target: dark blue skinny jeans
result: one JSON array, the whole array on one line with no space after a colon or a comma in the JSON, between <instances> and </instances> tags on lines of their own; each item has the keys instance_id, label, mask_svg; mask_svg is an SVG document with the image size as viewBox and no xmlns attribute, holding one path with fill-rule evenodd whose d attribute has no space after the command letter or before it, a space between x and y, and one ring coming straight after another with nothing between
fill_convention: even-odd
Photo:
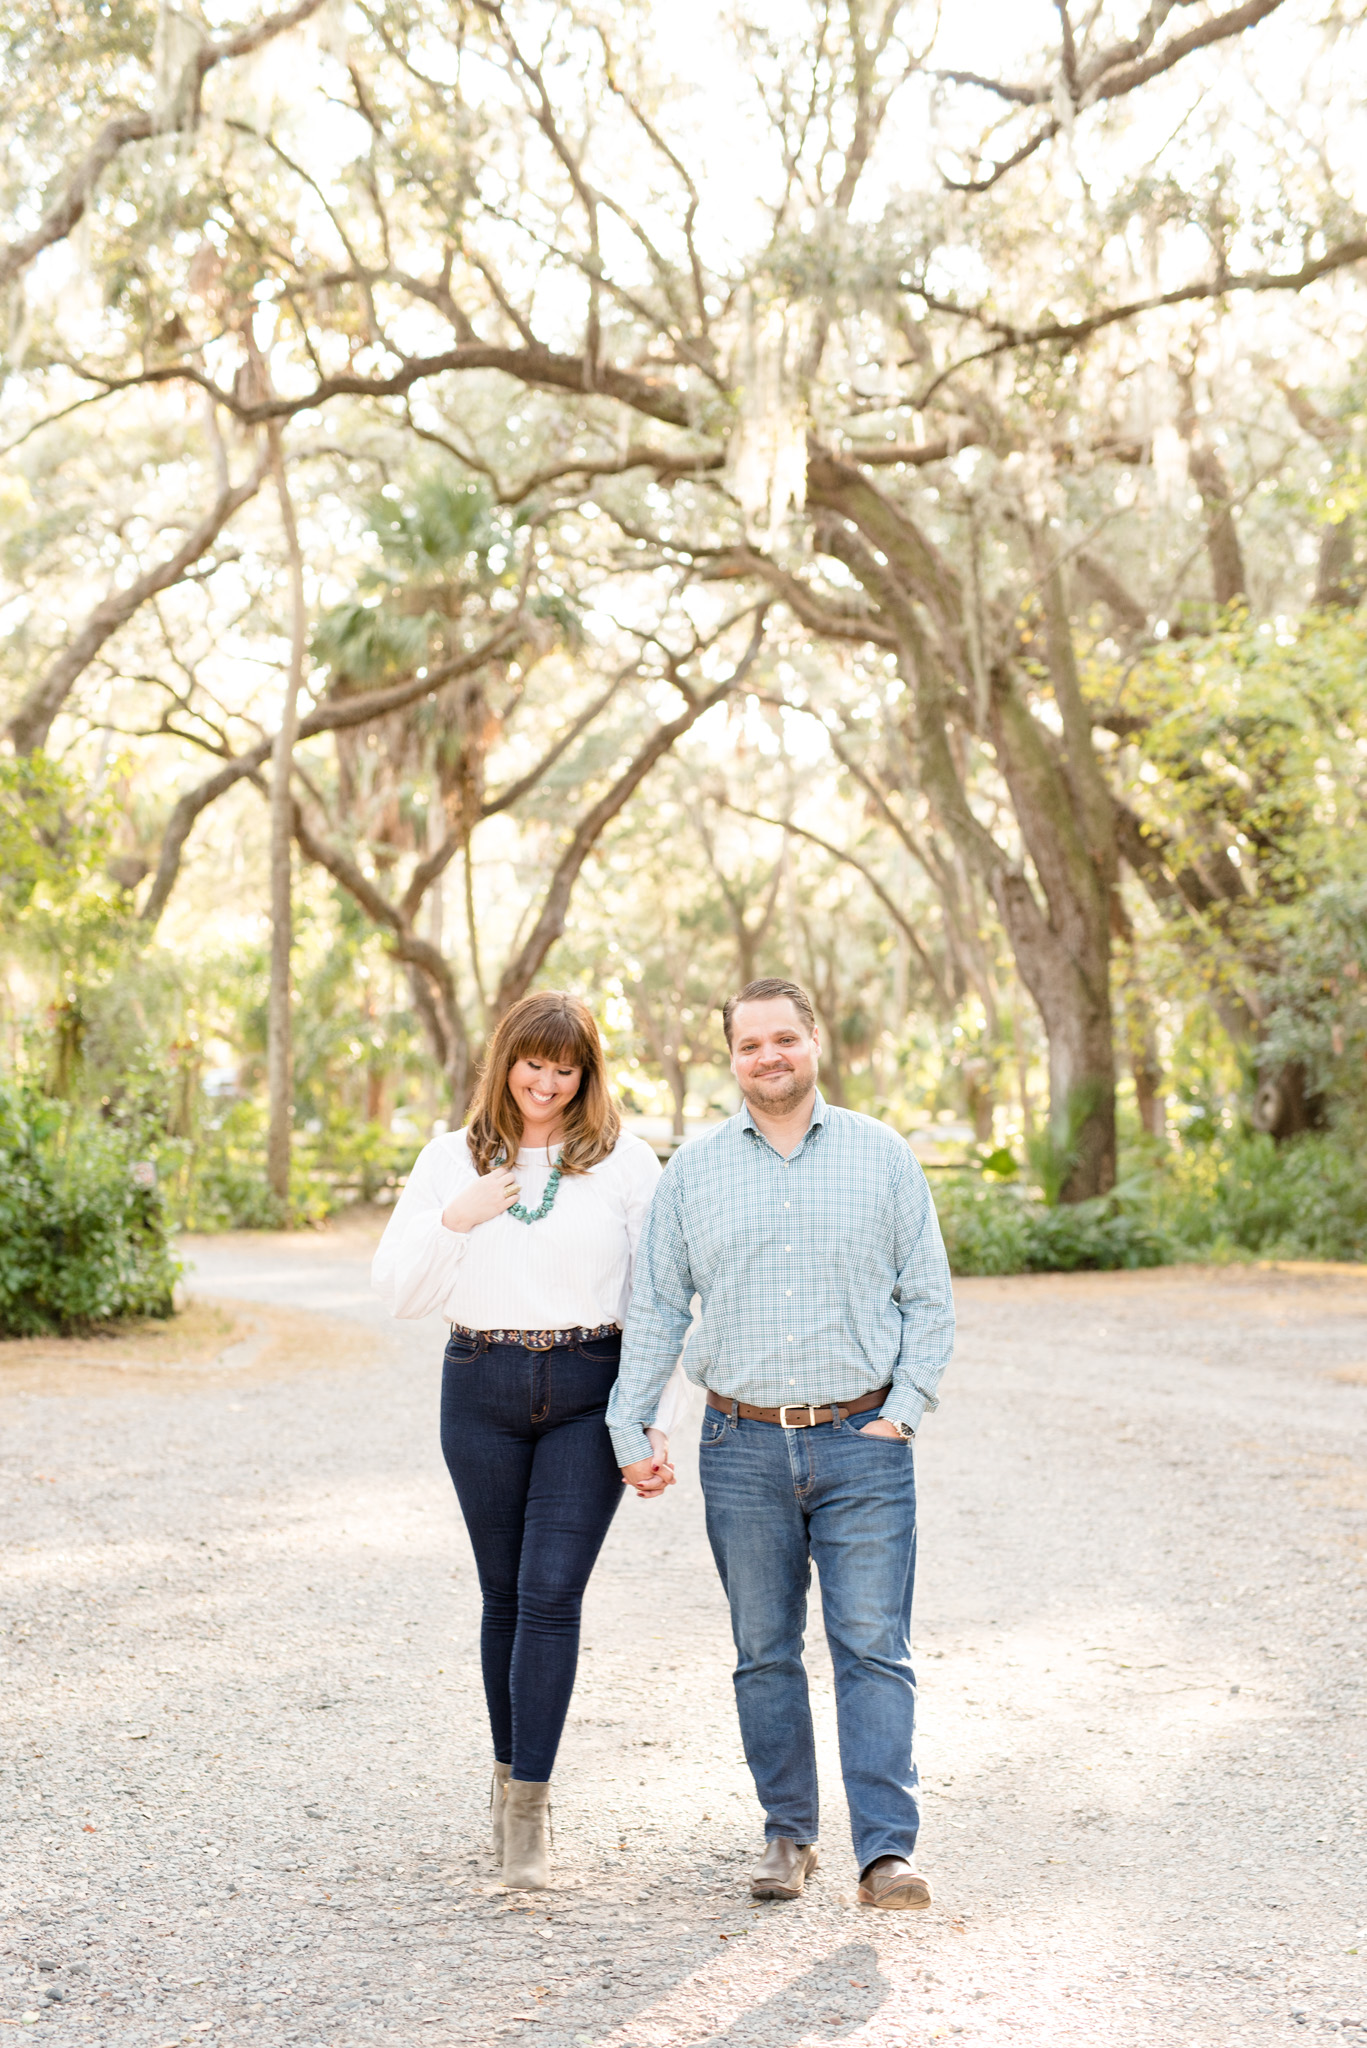
<instances>
[{"instance_id":1,"label":"dark blue skinny jeans","mask_svg":"<svg viewBox=\"0 0 1367 2048\"><path fill-rule=\"evenodd\" d=\"M606 1402L619 1370L620 1336L539 1352L453 1334L445 1354L441 1406L441 1446L472 1544L483 1600L481 1663L495 1759L510 1765L513 1779L540 1784L551 1777L576 1674L583 1593L624 1489L605 1421Z\"/></svg>"}]
</instances>

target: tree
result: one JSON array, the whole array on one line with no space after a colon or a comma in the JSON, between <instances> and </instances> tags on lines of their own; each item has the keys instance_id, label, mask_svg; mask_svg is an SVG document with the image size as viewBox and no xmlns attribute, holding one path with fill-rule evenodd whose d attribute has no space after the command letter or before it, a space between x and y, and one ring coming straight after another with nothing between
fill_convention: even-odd
<instances>
[{"instance_id":1,"label":"tree","mask_svg":"<svg viewBox=\"0 0 1367 2048\"><path fill-rule=\"evenodd\" d=\"M760 652L764 609L701 601L714 623L700 628L676 593L652 629L617 632L601 619L597 644L582 628L565 574L576 565L539 524L501 512L485 486L444 462L370 496L364 515L379 550L352 599L324 615L315 638L314 704L298 722L301 789L289 796L291 828L304 856L322 866L380 928L410 976L411 991L457 1115L463 1111L485 1033L532 982L563 930L573 888L598 838L681 735L743 680ZM540 854L492 983L475 888L479 827L541 805ZM165 908L193 821L234 782L260 778L268 759L288 759L278 733L235 751L217 734L200 742L231 759L177 799L143 917L151 925ZM460 961L432 910L446 872L459 860L464 878L464 960ZM490 764L509 768L499 787L489 787ZM600 605L605 565L590 564ZM273 801L282 786L278 764L268 789ZM332 756L308 748L326 735Z\"/></svg>"},{"instance_id":2,"label":"tree","mask_svg":"<svg viewBox=\"0 0 1367 2048\"><path fill-rule=\"evenodd\" d=\"M1114 1173L1114 1040L1110 950L1122 891L1111 766L1083 674L1096 592L1150 618L1097 538L1123 535L1115 491L1156 485L1159 440L1175 433L1203 502L1196 534L1216 605L1249 580L1238 478L1201 403L1200 325L1247 299L1313 293L1367 254L1367 240L1326 159L1304 154L1277 209L1256 210L1227 170L1220 123L1240 117L1239 78L1296 0L1149 7L1136 30L1122 8L1041 10L1036 59L1017 76L995 78L937 59L930 21L914 4L814 6L773 34L751 24L743 53L766 132L759 231L732 238L703 202L707 149L653 75L649 9L622 35L568 4L538 10L480 0L413 19L390 7L345 54L318 53L287 109L256 110L225 68L219 123L201 131L173 236L151 178L87 216L95 261L124 280L96 347L47 314L33 320L30 386L53 406L194 386L246 428L313 419L322 438L360 418L443 444L503 502L536 510L591 499L619 528L622 574L739 582L741 606L773 600L807 633L856 653L910 775L884 794L905 827L924 800L961 904L989 895L1048 1031L1055 1135L1073 1134L1070 1198L1105 1189ZM194 262L276 309L274 393L240 381L241 349L186 287ZM311 93L350 105L358 147L341 175L308 160L305 117ZM1203 109L1153 155L1169 88L1203 85ZM1281 67L1257 78L1279 117L1310 106L1311 84ZM907 173L902 143L922 129L933 137L935 171ZM1191 534L1174 521L1167 551L1180 601ZM1271 117L1247 147L1282 147Z\"/></svg>"},{"instance_id":3,"label":"tree","mask_svg":"<svg viewBox=\"0 0 1367 2048\"><path fill-rule=\"evenodd\" d=\"M282 1208L289 1202L294 1089L291 1032L291 955L293 928L293 817L292 782L299 721L299 696L303 685L308 632L303 559L279 426L267 428L271 466L278 498L289 569L290 605L290 653L280 724L273 741L270 798L270 899L271 939L268 1044L269 1115L267 1145L267 1176L271 1191Z\"/></svg>"},{"instance_id":4,"label":"tree","mask_svg":"<svg viewBox=\"0 0 1367 2048\"><path fill-rule=\"evenodd\" d=\"M1122 850L1257 1079L1251 1121L1277 1138L1292 1136L1321 1120L1324 1100L1279 1013L1284 991L1294 1013L1306 1006L1290 962L1315 956L1307 929L1337 887L1351 894L1363 826L1367 695L1358 624L1335 610L1280 633L1238 622L1217 635L1156 647L1135 670L1126 689L1132 748L1128 802L1118 807Z\"/></svg>"}]
</instances>

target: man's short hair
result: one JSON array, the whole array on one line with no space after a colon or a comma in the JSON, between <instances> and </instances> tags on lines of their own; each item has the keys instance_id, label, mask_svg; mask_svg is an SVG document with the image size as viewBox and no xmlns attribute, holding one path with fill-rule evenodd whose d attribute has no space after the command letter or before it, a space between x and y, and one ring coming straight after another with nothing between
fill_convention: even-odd
<instances>
[{"instance_id":1,"label":"man's short hair","mask_svg":"<svg viewBox=\"0 0 1367 2048\"><path fill-rule=\"evenodd\" d=\"M816 1018L812 1002L804 989L794 982L774 977L766 977L751 981L739 992L729 997L723 1006L722 1013L724 1032L729 1050L732 1043L732 1023L737 1006L746 1002L785 998L790 1000L809 1033L815 1029Z\"/></svg>"}]
</instances>

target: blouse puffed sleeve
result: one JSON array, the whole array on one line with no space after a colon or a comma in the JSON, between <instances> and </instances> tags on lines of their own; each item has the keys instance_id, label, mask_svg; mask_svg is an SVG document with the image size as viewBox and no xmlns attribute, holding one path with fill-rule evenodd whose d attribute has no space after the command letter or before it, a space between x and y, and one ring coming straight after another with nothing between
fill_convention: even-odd
<instances>
[{"instance_id":1,"label":"blouse puffed sleeve","mask_svg":"<svg viewBox=\"0 0 1367 2048\"><path fill-rule=\"evenodd\" d=\"M627 1183L627 1225L633 1271L638 1241L662 1176L663 1169L653 1149L643 1141L637 1141L632 1150ZM692 1399L691 1390L680 1359L676 1363L661 1395L653 1425L669 1436L675 1434L686 1422Z\"/></svg>"},{"instance_id":2,"label":"blouse puffed sleeve","mask_svg":"<svg viewBox=\"0 0 1367 2048\"><path fill-rule=\"evenodd\" d=\"M476 1176L466 1146L435 1140L421 1151L385 1229L372 1264L372 1284L396 1319L419 1319L443 1309L469 1243L469 1234L447 1230L441 1220L445 1205Z\"/></svg>"},{"instance_id":3,"label":"blouse puffed sleeve","mask_svg":"<svg viewBox=\"0 0 1367 2048\"><path fill-rule=\"evenodd\" d=\"M630 1266L634 1272L637 1245L662 1174L662 1167L652 1147L632 1134L630 1145L624 1148L623 1169L623 1204L628 1241Z\"/></svg>"}]
</instances>

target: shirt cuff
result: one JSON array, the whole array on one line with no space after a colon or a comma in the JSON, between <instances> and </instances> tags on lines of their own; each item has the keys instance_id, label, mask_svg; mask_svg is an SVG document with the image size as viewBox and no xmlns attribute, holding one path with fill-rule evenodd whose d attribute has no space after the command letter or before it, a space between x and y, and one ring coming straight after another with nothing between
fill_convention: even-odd
<instances>
[{"instance_id":1,"label":"shirt cuff","mask_svg":"<svg viewBox=\"0 0 1367 2048\"><path fill-rule=\"evenodd\" d=\"M635 1425L614 1429L610 1432L617 1463L622 1467L653 1456L653 1450L643 1428Z\"/></svg>"},{"instance_id":2,"label":"shirt cuff","mask_svg":"<svg viewBox=\"0 0 1367 2048\"><path fill-rule=\"evenodd\" d=\"M905 1423L914 1430L918 1427L927 1406L927 1397L913 1386L895 1387L880 1411L884 1419Z\"/></svg>"}]
</instances>

